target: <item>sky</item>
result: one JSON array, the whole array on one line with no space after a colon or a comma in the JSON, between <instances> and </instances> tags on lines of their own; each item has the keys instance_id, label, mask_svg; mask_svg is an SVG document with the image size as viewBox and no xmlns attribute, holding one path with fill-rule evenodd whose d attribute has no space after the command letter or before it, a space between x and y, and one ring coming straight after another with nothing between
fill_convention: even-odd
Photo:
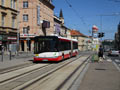
<instances>
[{"instance_id":1,"label":"sky","mask_svg":"<svg viewBox=\"0 0 120 90\"><path fill-rule=\"evenodd\" d=\"M92 26L95 25L98 27L98 32L103 32L105 33L105 37L102 39L114 39L114 35L116 31L117 32L118 25L120 21L120 0L53 0L53 5L55 6L54 13L55 15L59 16L60 9L62 9L63 13L64 20L65 22L65 26L69 27L68 28L77 30L86 35L91 35L90 31L92 31Z\"/></svg>"}]
</instances>

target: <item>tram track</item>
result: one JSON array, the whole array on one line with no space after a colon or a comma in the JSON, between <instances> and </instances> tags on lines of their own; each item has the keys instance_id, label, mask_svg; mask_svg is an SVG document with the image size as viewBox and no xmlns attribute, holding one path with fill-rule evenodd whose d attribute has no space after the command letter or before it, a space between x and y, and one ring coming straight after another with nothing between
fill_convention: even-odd
<instances>
[{"instance_id":1,"label":"tram track","mask_svg":"<svg viewBox=\"0 0 120 90\"><path fill-rule=\"evenodd\" d=\"M6 86L9 87L14 88L14 86L17 87L17 84L16 86L14 85L9 85L15 82L17 83L18 82L22 80L20 79L26 80L26 82L29 81L25 79L28 78L26 79L31 79L35 78L41 74L44 74L46 71L47 73L46 69L47 67L45 65L44 68L40 68L42 67L33 69L31 70L33 71L29 70L29 72L26 72L26 70L23 74L23 70L21 74L14 75L14 73L11 73L15 71L9 72L9 73L7 77L6 78L7 73L5 74L0 75L0 87L3 89L0 89L1 90L6 90L5 86L6 88ZM52 65L55 66L53 68L57 67L57 64L52 64L48 65L48 67L49 65L50 67L49 67L48 68L49 68L48 71L51 70L50 66L51 67L51 66ZM19 72L15 72L15 74L21 72L17 70L15 70ZM20 83L20 85L22 84L24 83ZM39 70L40 73L38 73ZM61 64L63 63L62 61ZM15 76L10 76L13 75ZM42 71L43 73L41 73ZM10 90L9 88L8 90ZM38 65L39 67L39 64ZM36 74L37 73L39 74Z\"/></svg>"},{"instance_id":2,"label":"tram track","mask_svg":"<svg viewBox=\"0 0 120 90\"><path fill-rule=\"evenodd\" d=\"M34 69L28 72L26 72L22 74L17 75L15 76L2 81L0 81L0 88L1 88L0 90L12 90L10 89L18 90L22 90L30 86L36 82L37 82L42 79L57 71L58 70L72 62L73 62L79 58L83 56L81 56L76 58L69 60L64 61L66 62L61 62L56 64L52 64L46 65L42 67ZM29 80L29 84L28 82ZM13 84L15 85L12 85Z\"/></svg>"},{"instance_id":3,"label":"tram track","mask_svg":"<svg viewBox=\"0 0 120 90\"><path fill-rule=\"evenodd\" d=\"M78 77L83 70L86 66L86 64L87 66L89 59L90 61L92 56L89 56L86 60L81 63L70 75L54 90L65 90L63 89L67 88L67 90L69 90L72 85L74 82ZM84 65L83 66L83 64L84 64ZM80 68L81 68L81 69L80 70ZM68 82L69 82L69 83L68 84Z\"/></svg>"},{"instance_id":4,"label":"tram track","mask_svg":"<svg viewBox=\"0 0 120 90\"><path fill-rule=\"evenodd\" d=\"M81 57L78 58L77 58L71 61L66 63L63 65L59 66L56 68L50 71L45 74L38 77L32 80L31 81L24 84L20 86L19 86L13 90L35 90L30 88L29 87L40 81L42 82L46 81L48 79L44 79L48 76L49 76L59 70L65 67L71 63L74 62L80 58ZM58 89L53 89L56 90L60 90ZM82 62L81 66L83 64ZM84 56L80 56L82 57ZM42 81L42 80L43 80L44 81Z\"/></svg>"},{"instance_id":5,"label":"tram track","mask_svg":"<svg viewBox=\"0 0 120 90\"><path fill-rule=\"evenodd\" d=\"M23 64L22 64L10 67L2 69L0 69L0 75L3 74L14 71L20 69L34 65L32 62L28 62Z\"/></svg>"}]
</instances>

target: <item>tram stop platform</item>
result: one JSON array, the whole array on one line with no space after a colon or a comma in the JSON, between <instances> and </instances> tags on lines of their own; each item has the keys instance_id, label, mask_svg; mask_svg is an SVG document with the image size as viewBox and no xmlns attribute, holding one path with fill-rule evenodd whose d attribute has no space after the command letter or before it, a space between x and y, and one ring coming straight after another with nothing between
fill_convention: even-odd
<instances>
[{"instance_id":1,"label":"tram stop platform","mask_svg":"<svg viewBox=\"0 0 120 90\"><path fill-rule=\"evenodd\" d=\"M87 68L85 75L83 77L79 86L79 89L75 89L78 90L120 90L120 66L118 69L116 66L112 61L113 60L108 59L106 60L101 61L103 62L90 62L88 66L88 70Z\"/></svg>"}]
</instances>

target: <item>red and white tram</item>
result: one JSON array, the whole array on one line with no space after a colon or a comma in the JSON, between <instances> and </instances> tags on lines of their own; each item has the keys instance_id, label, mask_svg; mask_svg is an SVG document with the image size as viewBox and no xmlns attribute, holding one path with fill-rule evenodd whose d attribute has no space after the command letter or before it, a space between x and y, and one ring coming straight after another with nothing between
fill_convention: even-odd
<instances>
[{"instance_id":1,"label":"red and white tram","mask_svg":"<svg viewBox=\"0 0 120 90\"><path fill-rule=\"evenodd\" d=\"M64 37L56 36L38 36L34 38L35 43L34 44L34 62L39 61L59 61L64 59L69 58L73 56L76 56L78 53L78 41L75 39L69 39Z\"/></svg>"}]
</instances>

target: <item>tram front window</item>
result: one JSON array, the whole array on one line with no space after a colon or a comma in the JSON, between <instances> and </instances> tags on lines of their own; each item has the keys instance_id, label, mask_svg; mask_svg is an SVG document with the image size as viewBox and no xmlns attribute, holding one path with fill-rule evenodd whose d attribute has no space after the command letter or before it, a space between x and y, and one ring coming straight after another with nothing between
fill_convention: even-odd
<instances>
[{"instance_id":1,"label":"tram front window","mask_svg":"<svg viewBox=\"0 0 120 90\"><path fill-rule=\"evenodd\" d=\"M50 39L46 38L48 39L40 39L42 38L38 39L39 40L35 41L35 52L33 53L37 53L36 54L38 53L47 52L57 52L58 51L57 46L57 40Z\"/></svg>"}]
</instances>

